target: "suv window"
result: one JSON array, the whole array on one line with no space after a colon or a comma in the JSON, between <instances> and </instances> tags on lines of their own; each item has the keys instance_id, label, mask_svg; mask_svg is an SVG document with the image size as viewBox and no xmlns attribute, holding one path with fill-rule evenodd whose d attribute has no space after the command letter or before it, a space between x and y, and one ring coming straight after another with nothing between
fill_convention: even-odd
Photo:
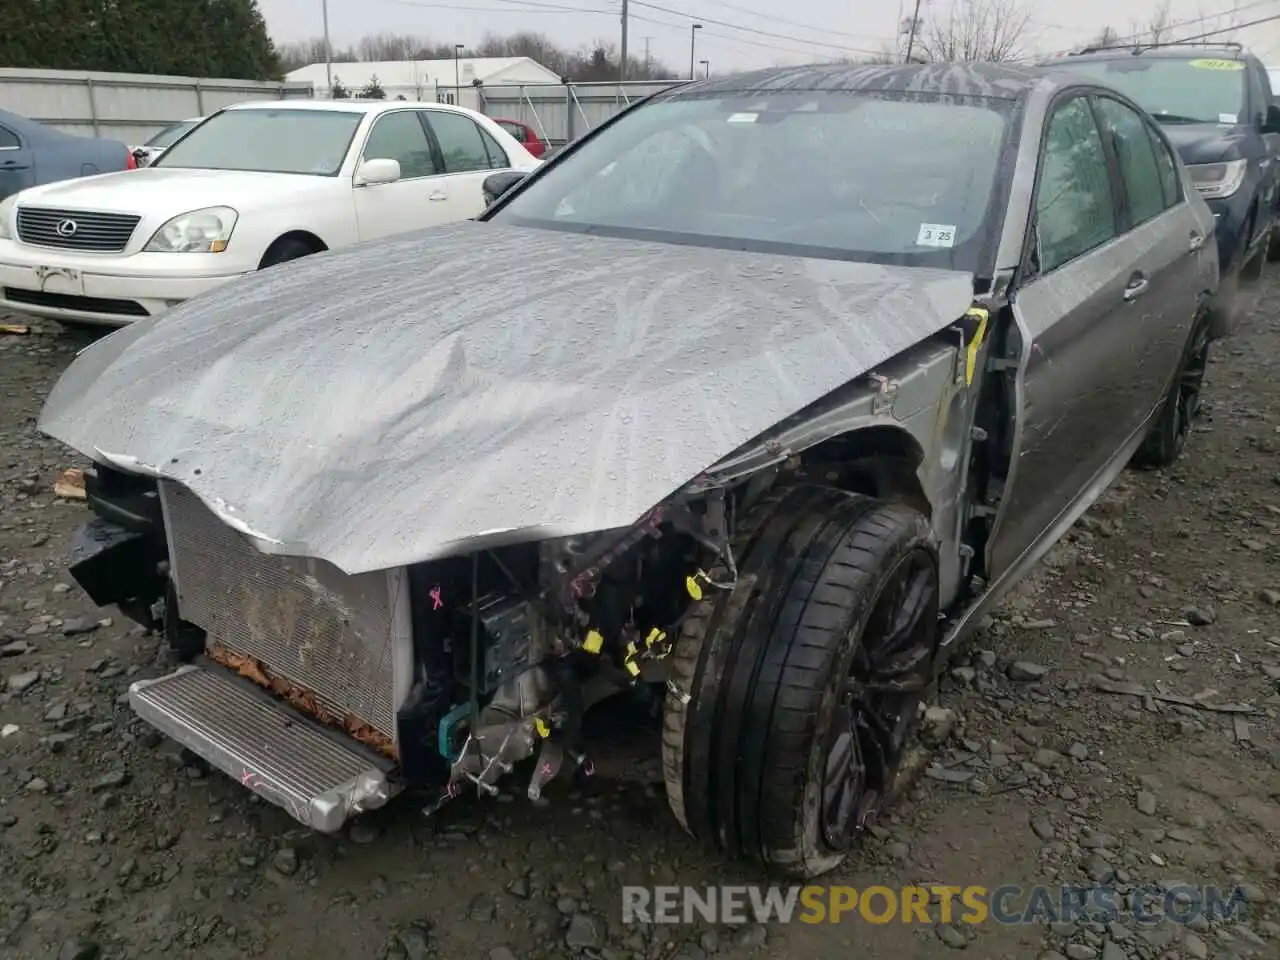
<instances>
[{"instance_id":1,"label":"suv window","mask_svg":"<svg viewBox=\"0 0 1280 960\"><path fill-rule=\"evenodd\" d=\"M1176 161L1172 152L1163 138L1149 122L1146 126L1159 170L1166 208L1180 204L1184 198L1181 181Z\"/></svg>"},{"instance_id":2,"label":"suv window","mask_svg":"<svg viewBox=\"0 0 1280 960\"><path fill-rule=\"evenodd\" d=\"M1248 61L1247 72L1251 116L1240 119L1260 123L1265 122L1265 114L1270 98L1270 88L1265 72L1259 64Z\"/></svg>"},{"instance_id":3,"label":"suv window","mask_svg":"<svg viewBox=\"0 0 1280 960\"><path fill-rule=\"evenodd\" d=\"M499 125L516 140L523 143L526 138L525 130L519 125L515 123L507 121L503 121Z\"/></svg>"},{"instance_id":4,"label":"suv window","mask_svg":"<svg viewBox=\"0 0 1280 960\"><path fill-rule=\"evenodd\" d=\"M1115 151L1121 175L1124 181L1133 225L1138 225L1159 215L1165 208L1165 194L1160 171L1145 122L1139 114L1118 101L1100 96L1096 101L1102 121Z\"/></svg>"},{"instance_id":5,"label":"suv window","mask_svg":"<svg viewBox=\"0 0 1280 960\"><path fill-rule=\"evenodd\" d=\"M13 148L19 148L21 145L20 141L16 134L4 127L0 125L0 149Z\"/></svg>"},{"instance_id":6,"label":"suv window","mask_svg":"<svg viewBox=\"0 0 1280 960\"><path fill-rule=\"evenodd\" d=\"M444 111L431 111L429 121L439 143L447 173L458 173L491 169L489 156L479 127L467 116Z\"/></svg>"},{"instance_id":7,"label":"suv window","mask_svg":"<svg viewBox=\"0 0 1280 960\"><path fill-rule=\"evenodd\" d=\"M1114 201L1108 165L1101 138L1088 103L1084 97L1076 97L1056 109L1049 122L1044 156L1036 200L1036 212L1040 251L1040 272L1046 273L1099 246L1116 236Z\"/></svg>"},{"instance_id":8,"label":"suv window","mask_svg":"<svg viewBox=\"0 0 1280 960\"><path fill-rule=\"evenodd\" d=\"M385 114L375 122L364 150L364 159L393 159L399 162L403 180L434 175L438 172L432 155L430 142L420 121L418 111L404 110Z\"/></svg>"}]
</instances>

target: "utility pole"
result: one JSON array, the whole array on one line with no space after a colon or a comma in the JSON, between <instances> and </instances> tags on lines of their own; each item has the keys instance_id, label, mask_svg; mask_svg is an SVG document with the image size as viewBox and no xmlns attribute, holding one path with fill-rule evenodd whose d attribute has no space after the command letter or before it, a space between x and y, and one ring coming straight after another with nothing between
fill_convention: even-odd
<instances>
[{"instance_id":1,"label":"utility pole","mask_svg":"<svg viewBox=\"0 0 1280 960\"><path fill-rule=\"evenodd\" d=\"M645 42L645 68L647 73L651 68L650 41L654 38L647 36L643 38Z\"/></svg>"},{"instance_id":2,"label":"utility pole","mask_svg":"<svg viewBox=\"0 0 1280 960\"><path fill-rule=\"evenodd\" d=\"M690 56L689 78L691 82L696 79L695 74L695 48L697 31L703 28L701 23L695 23L691 25Z\"/></svg>"},{"instance_id":3,"label":"utility pole","mask_svg":"<svg viewBox=\"0 0 1280 960\"><path fill-rule=\"evenodd\" d=\"M332 96L333 87L332 72L332 49L330 41L328 17L328 0L322 0L322 13L325 51L326 77L328 88L329 96Z\"/></svg>"},{"instance_id":4,"label":"utility pole","mask_svg":"<svg viewBox=\"0 0 1280 960\"><path fill-rule=\"evenodd\" d=\"M918 29L920 9L920 0L915 0L914 8L909 31L908 40L904 62L910 63L912 55L915 37Z\"/></svg>"},{"instance_id":5,"label":"utility pole","mask_svg":"<svg viewBox=\"0 0 1280 960\"><path fill-rule=\"evenodd\" d=\"M621 32L620 55L619 80L624 82L627 78L628 60L628 45L629 19L628 0L621 0Z\"/></svg>"}]
</instances>

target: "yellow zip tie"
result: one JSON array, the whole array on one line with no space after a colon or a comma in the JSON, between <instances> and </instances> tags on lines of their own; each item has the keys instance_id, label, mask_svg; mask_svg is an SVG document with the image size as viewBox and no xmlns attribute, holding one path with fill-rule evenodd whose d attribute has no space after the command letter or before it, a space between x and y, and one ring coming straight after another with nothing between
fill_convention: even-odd
<instances>
[{"instance_id":1,"label":"yellow zip tie","mask_svg":"<svg viewBox=\"0 0 1280 960\"><path fill-rule=\"evenodd\" d=\"M693 600L698 601L703 598L703 591L697 577L691 575L686 578L685 584L687 592Z\"/></svg>"},{"instance_id":2,"label":"yellow zip tie","mask_svg":"<svg viewBox=\"0 0 1280 960\"><path fill-rule=\"evenodd\" d=\"M549 736L551 731L549 726L543 718L539 717L534 717L534 727L539 737L545 738Z\"/></svg>"},{"instance_id":3,"label":"yellow zip tie","mask_svg":"<svg viewBox=\"0 0 1280 960\"><path fill-rule=\"evenodd\" d=\"M583 643L583 647L586 652L593 654L599 654L602 648L604 641L602 634L598 631L593 629L587 633Z\"/></svg>"},{"instance_id":4,"label":"yellow zip tie","mask_svg":"<svg viewBox=\"0 0 1280 960\"><path fill-rule=\"evenodd\" d=\"M965 362L965 380L966 386L971 386L975 374L977 355L984 340L990 313L985 308L973 307L966 312L966 316L977 318L979 322L977 330L966 349Z\"/></svg>"}]
</instances>

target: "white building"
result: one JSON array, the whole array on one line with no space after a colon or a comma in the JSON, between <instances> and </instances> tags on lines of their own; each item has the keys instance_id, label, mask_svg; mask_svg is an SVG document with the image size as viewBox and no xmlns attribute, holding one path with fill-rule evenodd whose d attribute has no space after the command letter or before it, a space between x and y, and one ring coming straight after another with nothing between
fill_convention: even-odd
<instances>
[{"instance_id":1,"label":"white building","mask_svg":"<svg viewBox=\"0 0 1280 960\"><path fill-rule=\"evenodd\" d=\"M332 63L332 77L354 96L375 78L390 100L400 97L410 100L457 103L475 109L478 103L474 88L476 80L487 86L519 84L560 83L560 78L554 72L528 57L467 58L436 60ZM317 98L328 98L330 94L325 63L314 63L289 72L285 79L312 83Z\"/></svg>"}]
</instances>

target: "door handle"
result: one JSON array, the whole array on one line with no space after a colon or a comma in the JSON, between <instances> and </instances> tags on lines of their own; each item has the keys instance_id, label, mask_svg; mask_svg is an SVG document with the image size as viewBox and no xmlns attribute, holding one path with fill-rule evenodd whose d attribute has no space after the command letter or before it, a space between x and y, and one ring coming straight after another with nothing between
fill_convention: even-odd
<instances>
[{"instance_id":1,"label":"door handle","mask_svg":"<svg viewBox=\"0 0 1280 960\"><path fill-rule=\"evenodd\" d=\"M428 198L431 201L443 201L448 199L447 193L437 191L430 194Z\"/></svg>"},{"instance_id":2,"label":"door handle","mask_svg":"<svg viewBox=\"0 0 1280 960\"><path fill-rule=\"evenodd\" d=\"M1192 231L1189 240L1189 250L1192 252L1199 250L1203 245L1205 241L1205 237L1201 234L1195 231Z\"/></svg>"},{"instance_id":3,"label":"door handle","mask_svg":"<svg viewBox=\"0 0 1280 960\"><path fill-rule=\"evenodd\" d=\"M1145 293L1149 287L1149 282L1147 278L1140 273L1135 273L1129 280L1123 295L1125 301L1133 301Z\"/></svg>"}]
</instances>

